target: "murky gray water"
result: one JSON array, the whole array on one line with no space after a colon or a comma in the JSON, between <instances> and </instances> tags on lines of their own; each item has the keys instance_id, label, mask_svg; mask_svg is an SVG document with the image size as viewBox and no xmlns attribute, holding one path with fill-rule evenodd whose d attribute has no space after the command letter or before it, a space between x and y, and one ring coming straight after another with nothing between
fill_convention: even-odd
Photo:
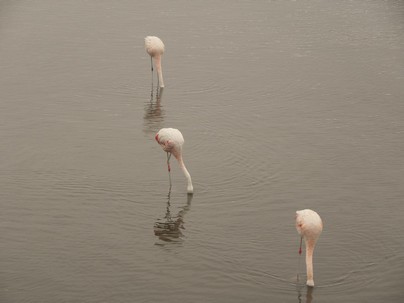
<instances>
[{"instance_id":1,"label":"murky gray water","mask_svg":"<svg viewBox=\"0 0 404 303\"><path fill-rule=\"evenodd\" d=\"M404 5L402 1L114 1L4 1L0 2L0 302L396 302L404 300L404 255ZM311 207L323 217L324 230L314 254L315 288L308 291L304 284L304 258L300 260L301 281L297 282L299 238L294 226L295 210ZM175 161L172 165L173 188L169 194L166 156L153 138L160 127L180 128L185 138L184 159L193 178L195 193L191 200L186 194L186 181ZM166 87L160 100L152 88L149 56L144 52L143 37L157 34L167 45L162 65Z\"/></svg>"}]
</instances>

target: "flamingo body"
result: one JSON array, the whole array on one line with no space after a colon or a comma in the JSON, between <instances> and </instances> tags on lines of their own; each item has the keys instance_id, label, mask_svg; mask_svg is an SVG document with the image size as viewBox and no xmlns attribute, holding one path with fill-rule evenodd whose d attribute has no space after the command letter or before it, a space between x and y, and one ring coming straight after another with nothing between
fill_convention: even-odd
<instances>
[{"instance_id":1,"label":"flamingo body","mask_svg":"<svg viewBox=\"0 0 404 303\"><path fill-rule=\"evenodd\" d=\"M178 163L184 174L187 179L188 184L187 187L187 193L193 193L193 187L191 177L189 173L184 164L182 156L182 147L184 143L184 139L182 133L178 129L170 128L164 128L159 130L155 137L156 141L159 143L163 150L169 154L172 154L177 159ZM170 172L170 167L168 162L168 169Z\"/></svg>"},{"instance_id":2,"label":"flamingo body","mask_svg":"<svg viewBox=\"0 0 404 303\"><path fill-rule=\"evenodd\" d=\"M154 63L156 67L159 80L159 83L160 87L164 87L163 74L162 76L161 59L163 54L165 50L165 48L164 44L161 39L155 36L148 36L144 39L145 43L145 47L146 51L151 57L154 61Z\"/></svg>"},{"instance_id":3,"label":"flamingo body","mask_svg":"<svg viewBox=\"0 0 404 303\"><path fill-rule=\"evenodd\" d=\"M321 219L319 215L315 211L308 209L296 211L296 228L301 237L305 240L306 252L306 262L307 280L306 284L309 286L314 286L313 271L313 254L315 246L323 228L323 224Z\"/></svg>"}]
</instances>

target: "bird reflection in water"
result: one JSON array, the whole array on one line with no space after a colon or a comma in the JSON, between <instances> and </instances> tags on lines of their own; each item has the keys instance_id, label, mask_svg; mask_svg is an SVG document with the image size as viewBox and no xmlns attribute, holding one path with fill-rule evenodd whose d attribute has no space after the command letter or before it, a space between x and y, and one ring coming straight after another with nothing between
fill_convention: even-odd
<instances>
[{"instance_id":1,"label":"bird reflection in water","mask_svg":"<svg viewBox=\"0 0 404 303\"><path fill-rule=\"evenodd\" d=\"M301 303L312 303L313 297L312 293L314 288L312 287L307 287L299 286L298 284L298 290L297 288L298 296L298 302ZM302 289L306 289L307 290L306 295L306 300L304 301L302 301Z\"/></svg>"},{"instance_id":2,"label":"bird reflection in water","mask_svg":"<svg viewBox=\"0 0 404 303\"><path fill-rule=\"evenodd\" d=\"M162 126L164 119L164 111L161 104L163 88L157 87L154 93L153 84L152 84L150 100L146 101L145 103L144 126L144 132L148 134L155 134Z\"/></svg>"},{"instance_id":3,"label":"bird reflection in water","mask_svg":"<svg viewBox=\"0 0 404 303\"><path fill-rule=\"evenodd\" d=\"M187 198L187 202L185 206L181 207L179 211L175 217L171 213L171 187L167 197L167 202L165 216L162 218L157 220L154 225L154 234L161 240L165 242L177 242L182 240L183 235L182 231L185 229L184 224L184 217L186 213L190 210L190 206L193 195L188 193Z\"/></svg>"}]
</instances>

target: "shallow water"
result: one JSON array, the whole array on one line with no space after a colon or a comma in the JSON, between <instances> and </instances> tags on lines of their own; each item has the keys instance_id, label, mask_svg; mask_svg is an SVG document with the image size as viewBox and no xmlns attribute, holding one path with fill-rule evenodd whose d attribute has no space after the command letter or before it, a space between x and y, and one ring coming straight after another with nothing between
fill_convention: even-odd
<instances>
[{"instance_id":1,"label":"shallow water","mask_svg":"<svg viewBox=\"0 0 404 303\"><path fill-rule=\"evenodd\" d=\"M404 4L400 1L247 1L144 1L67 1L63 2L47 1L4 1L0 3L0 227L0 302L301 302L400 302L404 297L404 225L403 221L404 169L404 86ZM305 288L304 258L298 259L299 238L293 223L296 209L314 208L324 220L324 229L314 255L315 289ZM176 163L172 162L172 188L170 193L164 153L154 140L155 132L162 127L180 128L185 138L184 159L193 179L195 195L186 196L186 181ZM143 37L152 34L162 38L167 48L162 61L165 87L161 94L152 83L150 60L143 47Z\"/></svg>"}]
</instances>

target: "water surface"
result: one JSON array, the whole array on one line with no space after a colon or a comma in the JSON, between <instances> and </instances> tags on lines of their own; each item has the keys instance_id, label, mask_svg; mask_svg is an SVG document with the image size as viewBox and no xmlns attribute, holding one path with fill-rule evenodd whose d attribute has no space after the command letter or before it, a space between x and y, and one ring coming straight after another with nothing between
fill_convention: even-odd
<instances>
[{"instance_id":1,"label":"water surface","mask_svg":"<svg viewBox=\"0 0 404 303\"><path fill-rule=\"evenodd\" d=\"M404 169L404 81L404 4L400 1L192 1L75 1L3 1L0 5L0 236L0 301L7 302L295 302L401 302L404 297L404 225L403 221ZM314 254L315 289L306 290L304 260L298 258L299 239L294 226L295 210L307 208L315 209L323 218L324 230ZM193 178L195 194L190 198L186 193L186 181L176 163L172 162L172 187L170 192L164 153L154 140L155 132L162 127L180 128L185 138L184 159ZM165 88L162 94L152 86L150 60L142 45L145 35L161 36L166 46L163 62Z\"/></svg>"}]
</instances>

